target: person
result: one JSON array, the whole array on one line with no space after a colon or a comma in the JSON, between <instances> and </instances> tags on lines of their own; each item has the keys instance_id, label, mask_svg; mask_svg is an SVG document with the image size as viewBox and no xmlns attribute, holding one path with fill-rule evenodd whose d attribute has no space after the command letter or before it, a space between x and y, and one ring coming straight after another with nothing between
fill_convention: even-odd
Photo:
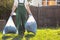
<instances>
[{"instance_id":1,"label":"person","mask_svg":"<svg viewBox=\"0 0 60 40\"><path fill-rule=\"evenodd\" d=\"M31 15L32 14L30 9L29 6L28 0L14 0L14 3L12 8L11 17L13 13L16 12L16 24L18 31L19 36L20 35L24 35L25 29L26 18L26 14L28 11L28 15Z\"/></svg>"}]
</instances>

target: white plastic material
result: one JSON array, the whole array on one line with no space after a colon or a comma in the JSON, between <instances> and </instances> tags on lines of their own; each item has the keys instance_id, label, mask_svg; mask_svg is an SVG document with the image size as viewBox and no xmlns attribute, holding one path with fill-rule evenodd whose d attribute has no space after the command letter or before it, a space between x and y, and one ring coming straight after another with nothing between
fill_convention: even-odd
<instances>
[{"instance_id":1,"label":"white plastic material","mask_svg":"<svg viewBox=\"0 0 60 40\"><path fill-rule=\"evenodd\" d=\"M14 11L12 15L16 15L16 13Z\"/></svg>"},{"instance_id":2,"label":"white plastic material","mask_svg":"<svg viewBox=\"0 0 60 40\"><path fill-rule=\"evenodd\" d=\"M28 31L35 33L36 33L37 28L37 24L33 16L31 15L29 15L29 17L25 25L25 29Z\"/></svg>"},{"instance_id":3,"label":"white plastic material","mask_svg":"<svg viewBox=\"0 0 60 40\"><path fill-rule=\"evenodd\" d=\"M8 30L7 31L13 30L11 31L16 30L17 30L15 25L11 16L10 16L8 20L6 25L5 26L3 30L3 34L4 34L7 32L5 31L8 27ZM18 34L18 31L16 31L16 34ZM5 29L5 28L6 28L6 29Z\"/></svg>"}]
</instances>

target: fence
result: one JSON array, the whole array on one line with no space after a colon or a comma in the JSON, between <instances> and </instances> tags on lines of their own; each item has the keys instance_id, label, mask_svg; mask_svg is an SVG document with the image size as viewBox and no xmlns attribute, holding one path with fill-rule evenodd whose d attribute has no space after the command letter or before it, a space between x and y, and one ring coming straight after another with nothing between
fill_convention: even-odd
<instances>
[{"instance_id":1,"label":"fence","mask_svg":"<svg viewBox=\"0 0 60 40\"><path fill-rule=\"evenodd\" d=\"M47 6L43 7L31 7L31 10L37 22L39 28L40 27L55 27L60 26L60 7L58 6Z\"/></svg>"},{"instance_id":2,"label":"fence","mask_svg":"<svg viewBox=\"0 0 60 40\"><path fill-rule=\"evenodd\" d=\"M34 6L30 6L30 8L32 12L35 19L35 18L38 26L38 28L41 28L41 27L57 27L57 26L60 26L60 6L46 6L44 7L42 6L42 7L34 7ZM8 16L9 14L8 15L6 14L6 15L2 16L4 20L5 19L5 20L9 18L7 17L6 16ZM13 18L15 23L15 16ZM5 17L4 17L5 16Z\"/></svg>"}]
</instances>

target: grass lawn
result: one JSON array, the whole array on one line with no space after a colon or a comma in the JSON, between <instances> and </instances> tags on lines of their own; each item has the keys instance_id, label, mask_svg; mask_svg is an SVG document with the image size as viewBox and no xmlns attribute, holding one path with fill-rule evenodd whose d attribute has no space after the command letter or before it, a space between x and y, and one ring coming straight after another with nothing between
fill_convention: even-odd
<instances>
[{"instance_id":1,"label":"grass lawn","mask_svg":"<svg viewBox=\"0 0 60 40\"><path fill-rule=\"evenodd\" d=\"M18 39L23 40L60 40L60 29L37 29L36 35L35 35L32 33L25 32L25 36L24 34L23 39L22 37L18 37L18 35L16 34L6 34L4 37L2 33L0 33L0 40L20 40Z\"/></svg>"}]
</instances>

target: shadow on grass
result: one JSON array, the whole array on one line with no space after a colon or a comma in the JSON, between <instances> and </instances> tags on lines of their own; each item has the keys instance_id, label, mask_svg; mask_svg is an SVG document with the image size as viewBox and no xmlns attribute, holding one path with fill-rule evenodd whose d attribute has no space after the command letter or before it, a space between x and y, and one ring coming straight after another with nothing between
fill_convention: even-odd
<instances>
[{"instance_id":1,"label":"shadow on grass","mask_svg":"<svg viewBox=\"0 0 60 40\"><path fill-rule=\"evenodd\" d=\"M12 39L13 40L22 40L23 37L21 36L17 36Z\"/></svg>"},{"instance_id":2,"label":"shadow on grass","mask_svg":"<svg viewBox=\"0 0 60 40\"><path fill-rule=\"evenodd\" d=\"M23 37L21 36L17 36L11 37L13 36L7 36L3 35L2 40L6 40L11 38L11 40L22 40Z\"/></svg>"},{"instance_id":3,"label":"shadow on grass","mask_svg":"<svg viewBox=\"0 0 60 40\"><path fill-rule=\"evenodd\" d=\"M32 34L27 34L26 36L25 34L25 39L27 40L31 40L29 39L32 38L36 35Z\"/></svg>"},{"instance_id":4,"label":"shadow on grass","mask_svg":"<svg viewBox=\"0 0 60 40\"><path fill-rule=\"evenodd\" d=\"M24 35L22 36L19 35L15 36L9 36L3 35L2 38L2 40L6 40L11 38L11 40L22 40ZM30 38L32 38L36 35L32 34L26 34L25 37L26 40L30 40Z\"/></svg>"},{"instance_id":5,"label":"shadow on grass","mask_svg":"<svg viewBox=\"0 0 60 40\"><path fill-rule=\"evenodd\" d=\"M10 36L7 36L3 35L2 38L2 40L6 40L13 37Z\"/></svg>"}]
</instances>

